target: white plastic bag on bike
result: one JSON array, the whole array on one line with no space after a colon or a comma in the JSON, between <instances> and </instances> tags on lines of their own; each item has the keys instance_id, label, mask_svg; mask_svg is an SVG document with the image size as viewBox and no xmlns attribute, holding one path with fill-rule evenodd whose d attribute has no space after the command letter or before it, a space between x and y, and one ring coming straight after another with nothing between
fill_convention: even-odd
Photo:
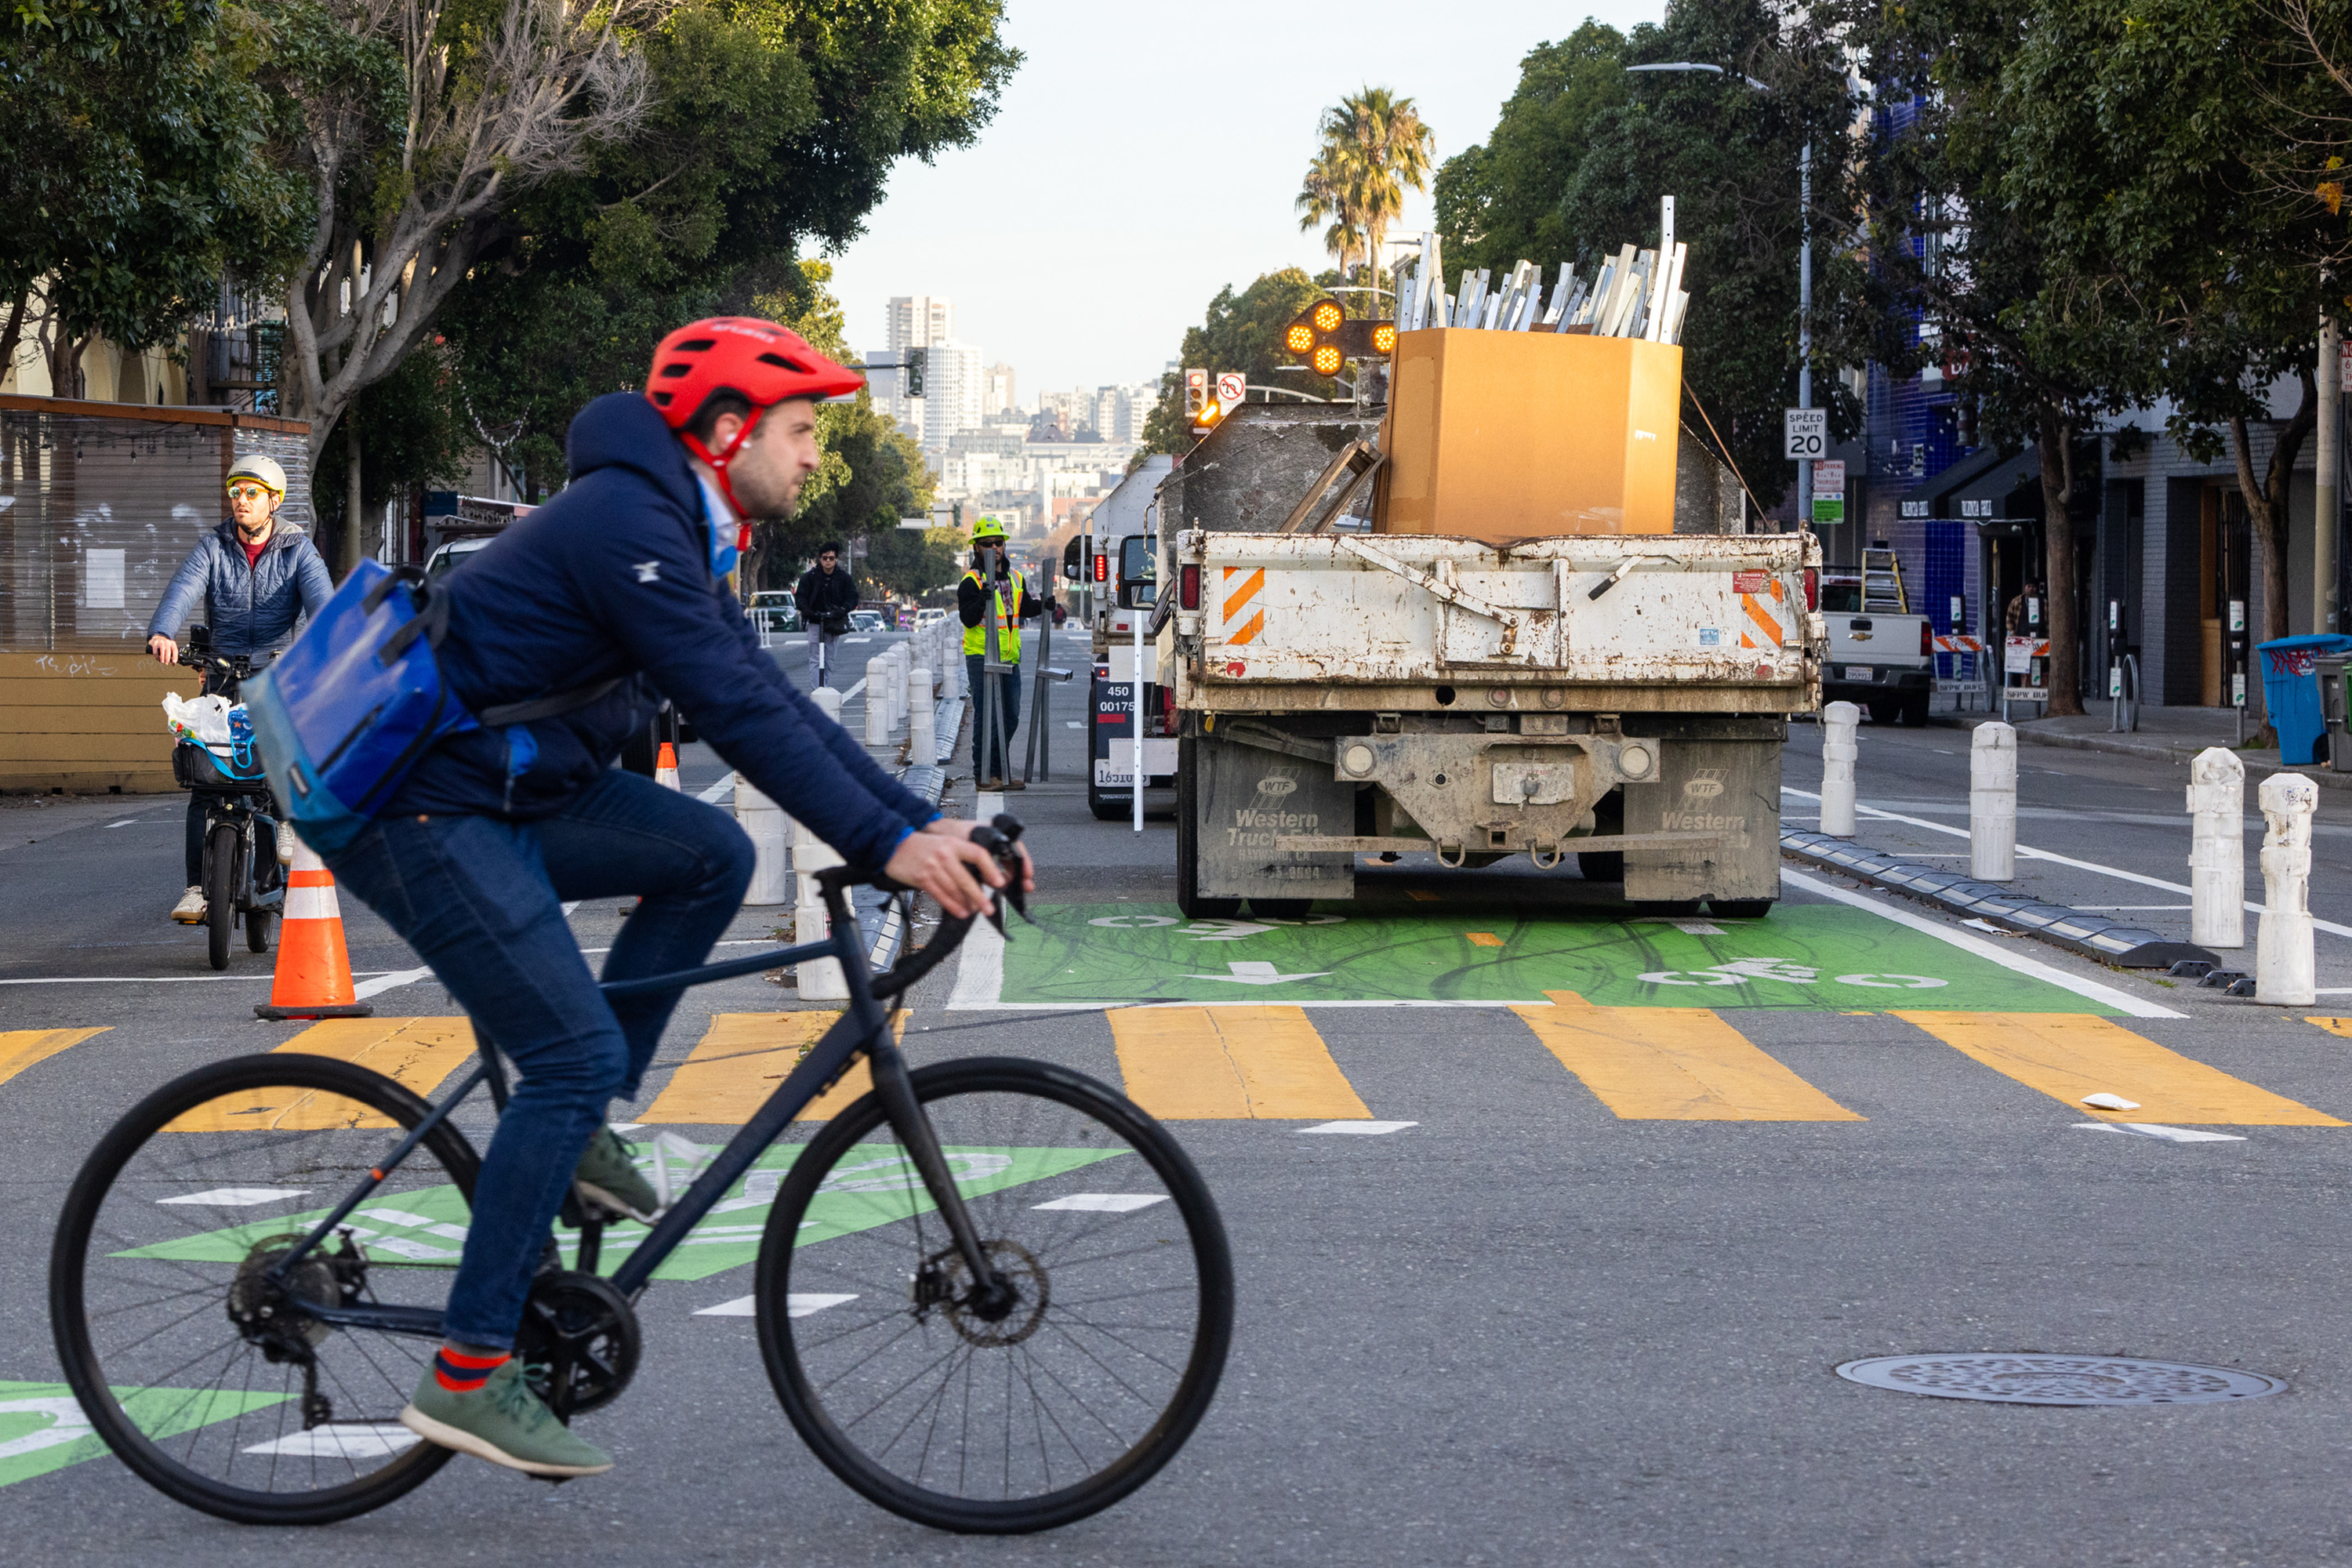
<instances>
[{"instance_id":1,"label":"white plastic bag on bike","mask_svg":"<svg viewBox=\"0 0 2352 1568\"><path fill-rule=\"evenodd\" d=\"M175 691L163 697L162 703L170 729L176 740L206 746L226 755L232 743L229 714L231 704L224 695L209 694L184 700Z\"/></svg>"}]
</instances>

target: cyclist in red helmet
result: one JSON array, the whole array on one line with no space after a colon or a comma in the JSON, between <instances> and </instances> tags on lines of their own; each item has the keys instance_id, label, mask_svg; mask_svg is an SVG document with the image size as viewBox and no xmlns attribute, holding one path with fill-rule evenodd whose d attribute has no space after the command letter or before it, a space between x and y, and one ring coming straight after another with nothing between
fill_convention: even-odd
<instances>
[{"instance_id":1,"label":"cyclist in red helmet","mask_svg":"<svg viewBox=\"0 0 2352 1568\"><path fill-rule=\"evenodd\" d=\"M330 860L337 878L401 933L520 1075L484 1157L437 1353L401 1419L425 1439L542 1477L601 1473L611 1458L559 1422L530 1391L511 1353L525 1298L568 1190L610 1211L650 1219L656 1196L604 1118L609 1101L635 1096L677 994L607 1003L567 921L564 901L639 896L601 972L605 981L680 971L702 963L738 910L753 862L751 845L728 814L611 763L662 699L673 700L724 760L855 864L879 867L959 915L981 908L1001 876L968 835L888 776L761 653L730 583L744 520L788 515L818 461L814 405L863 384L789 331L765 321L719 317L672 331L656 349L646 392L597 398L570 426L570 485L442 580L451 616L436 661L470 712L567 691L596 694L541 719L447 737L425 758L366 831Z\"/></svg>"}]
</instances>

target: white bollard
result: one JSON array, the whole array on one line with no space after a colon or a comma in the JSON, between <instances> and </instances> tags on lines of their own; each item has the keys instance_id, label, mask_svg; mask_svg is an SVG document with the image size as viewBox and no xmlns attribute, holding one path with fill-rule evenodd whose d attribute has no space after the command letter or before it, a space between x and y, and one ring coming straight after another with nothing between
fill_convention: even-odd
<instances>
[{"instance_id":1,"label":"white bollard","mask_svg":"<svg viewBox=\"0 0 2352 1568\"><path fill-rule=\"evenodd\" d=\"M751 840L755 851L755 868L742 903L748 907L781 906L791 902L789 879L792 823L777 804L748 783L740 773L735 775L733 807L737 822Z\"/></svg>"},{"instance_id":2,"label":"white bollard","mask_svg":"<svg viewBox=\"0 0 2352 1568\"><path fill-rule=\"evenodd\" d=\"M795 942L803 943L824 940L827 933L827 919L814 873L843 863L842 857L818 838L805 824L795 823L793 858L796 884ZM847 999L846 981L838 961L830 958L801 962L796 968L798 992L803 1001L835 1001Z\"/></svg>"},{"instance_id":3,"label":"white bollard","mask_svg":"<svg viewBox=\"0 0 2352 1568\"><path fill-rule=\"evenodd\" d=\"M930 669L918 667L910 672L910 763L919 766L931 766L937 763L935 701Z\"/></svg>"},{"instance_id":4,"label":"white bollard","mask_svg":"<svg viewBox=\"0 0 2352 1568\"><path fill-rule=\"evenodd\" d=\"M2281 1005L2309 1005L2315 1003L2315 928L2308 906L2312 829L2317 797L2316 783L2306 777L2281 773L2263 780L2257 795L2267 826L2260 858L2266 893L2257 937L2256 1002Z\"/></svg>"},{"instance_id":5,"label":"white bollard","mask_svg":"<svg viewBox=\"0 0 2352 1568\"><path fill-rule=\"evenodd\" d=\"M2228 749L2211 746L2192 759L2186 806L2192 815L2191 877L2193 943L2214 949L2242 949L2244 944L2245 861L2243 832L2243 763Z\"/></svg>"},{"instance_id":6,"label":"white bollard","mask_svg":"<svg viewBox=\"0 0 2352 1568\"><path fill-rule=\"evenodd\" d=\"M890 649L889 687L893 710L893 729L905 722L910 714L910 698L908 680L911 671L911 650L904 643Z\"/></svg>"},{"instance_id":7,"label":"white bollard","mask_svg":"<svg viewBox=\"0 0 2352 1568\"><path fill-rule=\"evenodd\" d=\"M1820 832L1832 837L1852 837L1856 834L1854 767L1858 755L1857 733L1861 710L1853 703L1835 700L1821 710L1823 765L1821 801Z\"/></svg>"},{"instance_id":8,"label":"white bollard","mask_svg":"<svg viewBox=\"0 0 2352 1568\"><path fill-rule=\"evenodd\" d=\"M2015 879L2016 816L2016 742L2014 728L2004 722L1990 721L1975 728L1971 742L1970 845L1971 876L1979 880L2000 883Z\"/></svg>"},{"instance_id":9,"label":"white bollard","mask_svg":"<svg viewBox=\"0 0 2352 1568\"><path fill-rule=\"evenodd\" d=\"M819 689L812 694L814 700L826 717L838 725L843 703L843 696L838 689L826 687Z\"/></svg>"},{"instance_id":10,"label":"white bollard","mask_svg":"<svg viewBox=\"0 0 2352 1568\"><path fill-rule=\"evenodd\" d=\"M887 690L886 662L881 657L867 659L864 679L864 739L869 746L880 746L887 742L890 727L890 704Z\"/></svg>"}]
</instances>

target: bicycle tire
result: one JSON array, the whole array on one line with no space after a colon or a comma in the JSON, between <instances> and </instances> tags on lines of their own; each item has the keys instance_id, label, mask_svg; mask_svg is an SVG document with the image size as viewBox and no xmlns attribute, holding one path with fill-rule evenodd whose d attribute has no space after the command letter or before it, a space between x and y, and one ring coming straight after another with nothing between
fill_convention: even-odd
<instances>
[{"instance_id":1,"label":"bicycle tire","mask_svg":"<svg viewBox=\"0 0 2352 1568\"><path fill-rule=\"evenodd\" d=\"M960 1173L973 1220L994 1255L1024 1269L1022 1300L999 1321L922 1300L927 1277L962 1268L917 1179L898 1172L845 1181L848 1173L888 1166L896 1142L865 1143L876 1131L890 1137L877 1097L865 1095L824 1127L797 1159L777 1195L758 1257L755 1314L764 1362L789 1419L819 1458L852 1489L886 1510L934 1528L965 1533L1019 1534L1064 1525L1109 1507L1144 1484L1177 1453L1209 1409L1230 1348L1234 1292L1229 1247L1213 1197L1181 1145L1136 1105L1096 1080L1042 1062L984 1057L938 1064L912 1074L914 1089ZM967 1351L1004 1350L1004 1495L991 1500L925 1485L929 1443L910 1476L849 1434L872 1410L845 1422L851 1370L822 1388L811 1379L809 1362L866 1331L845 1308L860 1298L821 1287L869 1275L877 1288L866 1316L880 1325L912 1317L881 1350L917 1337L961 1336ZM1045 1391L1022 1369L1044 1468L1044 1489L1013 1497L1016 1350L1051 1328L1079 1352L1064 1371L1091 1363L1140 1405L1129 1442L1050 1365ZM1077 1448L1047 1404L1059 1392L1125 1445L1116 1457L1066 1484L1054 1484L1046 1425ZM966 1142L982 1095L1024 1101L1069 1112L1054 1129L1065 1146ZM1172 1331L1190 1335L1184 1354L1129 1356L1121 1370L1148 1363L1174 1376L1164 1400L1139 1394L1094 1352L1118 1359L1117 1329L1137 1336ZM1171 1311L1192 1310L1192 1323L1165 1331L1123 1321L1108 1329L1073 1310L1095 1300L1137 1301L1154 1295L1179 1296ZM1042 1232L1075 1225L1072 1245L1093 1245L1113 1230L1180 1230L1192 1245L1181 1257L1170 1237L1049 1265L1035 1249L1049 1246ZM1157 1194L1072 1194L1034 1201L1095 1167L1124 1187L1159 1184ZM965 1354L957 1482L967 1476L978 1356ZM1073 1279L1127 1286L1137 1278L1163 1279L1112 1297L1070 1297ZM913 1256L932 1255L912 1276L899 1267L911 1239ZM819 1195L853 1200L848 1212L837 1204L808 1218ZM1015 1243L1006 1226L1016 1212L1029 1227ZM887 1385L896 1371L877 1370L865 1386ZM1076 1270L1117 1264L1122 1279ZM940 1407L958 1373L950 1368L940 1385ZM864 1146L866 1163L835 1171ZM1126 1152L1141 1164L1103 1164ZM840 1251L850 1237L861 1238L855 1255Z\"/></svg>"},{"instance_id":2,"label":"bicycle tire","mask_svg":"<svg viewBox=\"0 0 2352 1568\"><path fill-rule=\"evenodd\" d=\"M207 833L205 869L209 965L215 971L225 971L230 963L230 933L236 920L236 863L241 835L233 824L216 824Z\"/></svg>"},{"instance_id":3,"label":"bicycle tire","mask_svg":"<svg viewBox=\"0 0 2352 1568\"><path fill-rule=\"evenodd\" d=\"M269 939L273 915L270 911L262 910L249 910L244 912L243 921L247 950L257 954L269 952Z\"/></svg>"},{"instance_id":4,"label":"bicycle tire","mask_svg":"<svg viewBox=\"0 0 2352 1568\"><path fill-rule=\"evenodd\" d=\"M338 1175L365 1171L430 1111L426 1101L392 1079L336 1058L283 1052L231 1058L184 1074L136 1104L100 1139L68 1193L52 1247L48 1285L52 1335L68 1382L93 1429L131 1469L174 1500L219 1518L247 1524L303 1525L334 1522L384 1506L423 1482L453 1455L393 1430L390 1421L407 1392L370 1353L393 1336L309 1324L355 1346L352 1373L390 1385L362 1419L310 1423L294 1394L254 1405L253 1363L271 1364L265 1352L246 1354L244 1389L228 1396L226 1370L210 1391L148 1382L145 1367L175 1359L184 1340L135 1357L146 1342L186 1324L189 1338L211 1331L236 1356L255 1348L230 1320L235 1296L268 1244L237 1233L275 1226L306 1232L315 1213L257 1215L247 1205L228 1212L253 1215L242 1225L127 1248L121 1225L158 1231L181 1213L199 1226L223 1203L249 1205L257 1188L213 1188L220 1175L324 1171L305 1189L323 1211L349 1189ZM425 1220L388 1205L455 1209L436 1177L440 1176L467 1210L479 1161L460 1131L445 1120L353 1217L353 1230ZM164 1300L195 1299L190 1314L118 1351L94 1343L92 1316L123 1316L138 1309L110 1304L122 1289L147 1289L132 1262L151 1262L195 1285ZM308 1463L310 1478L377 1457L388 1461L341 1484L282 1490L236 1484L188 1462L226 1436L226 1453L217 1468L234 1469L242 1456L268 1453L267 1480ZM437 1301L446 1291L446 1262L402 1265L436 1248L369 1231L366 1291L394 1277ZM224 1129L208 1125L217 1104L241 1116L244 1102L274 1090L292 1092L263 1104L268 1120ZM158 1418L163 1398L146 1404L154 1436L123 1407L126 1397L184 1395L171 1415ZM149 1150L188 1156L185 1175L132 1167ZM206 1187L202 1194L177 1196L175 1207L153 1196L152 1183L175 1181ZM247 1416L266 1426L273 1409L282 1435L248 1447ZM227 1274L217 1258L222 1245L247 1250ZM352 1399L338 1360L331 1398ZM428 1340L409 1357L419 1370L431 1356ZM305 1415L299 1432L283 1432L287 1414ZM382 1125L351 1115L343 1101L373 1113ZM380 1203L399 1220L365 1217ZM226 1395L234 1409L215 1416L211 1407ZM194 1404L189 1426L173 1426Z\"/></svg>"}]
</instances>

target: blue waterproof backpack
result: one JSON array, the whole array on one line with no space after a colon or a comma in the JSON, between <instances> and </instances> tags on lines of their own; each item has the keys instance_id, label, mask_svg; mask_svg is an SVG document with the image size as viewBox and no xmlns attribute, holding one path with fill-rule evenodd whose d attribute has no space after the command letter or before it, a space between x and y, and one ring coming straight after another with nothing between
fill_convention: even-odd
<instances>
[{"instance_id":1,"label":"blue waterproof backpack","mask_svg":"<svg viewBox=\"0 0 2352 1568\"><path fill-rule=\"evenodd\" d=\"M444 680L433 655L447 628L448 599L433 594L421 569L366 561L358 564L298 638L268 669L247 679L241 689L281 814L313 850L331 857L355 838L435 744L450 735L485 725L496 727L555 716L596 700L621 683L616 678L534 700L469 713Z\"/></svg>"}]
</instances>

